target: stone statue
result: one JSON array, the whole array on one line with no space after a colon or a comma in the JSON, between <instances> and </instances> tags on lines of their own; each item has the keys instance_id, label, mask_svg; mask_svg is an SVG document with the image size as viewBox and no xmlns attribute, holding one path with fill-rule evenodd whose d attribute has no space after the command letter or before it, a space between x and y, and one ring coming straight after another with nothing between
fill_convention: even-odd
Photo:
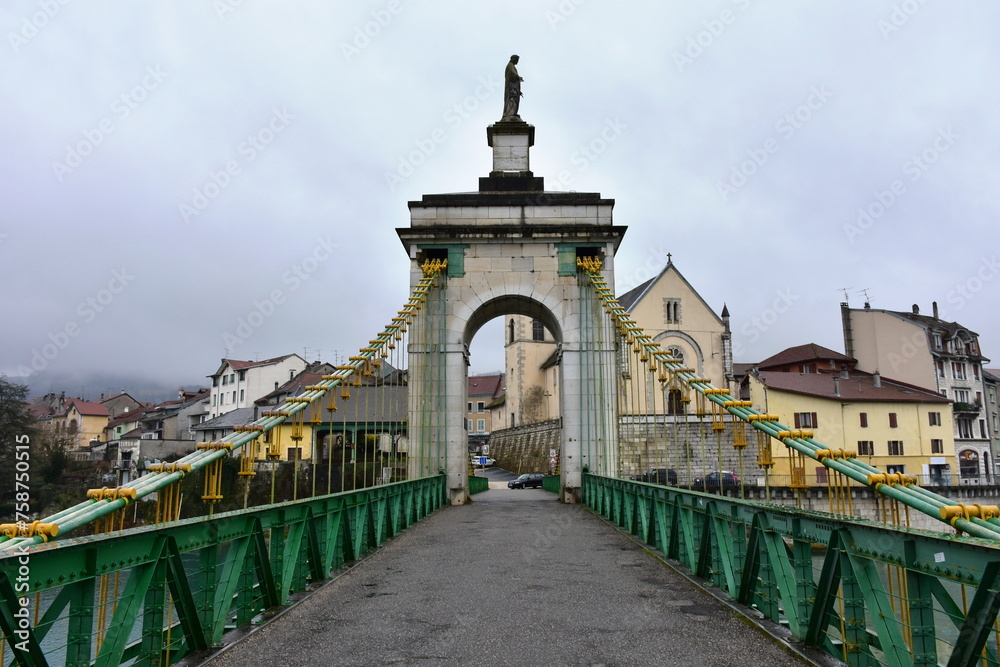
<instances>
[{"instance_id":1,"label":"stone statue","mask_svg":"<svg viewBox=\"0 0 1000 667\"><path fill-rule=\"evenodd\" d=\"M519 55L512 55L505 71L504 108L501 122L523 122L518 114L520 97L522 97L521 88L521 84L523 78L519 76L517 71L516 66L519 61Z\"/></svg>"}]
</instances>

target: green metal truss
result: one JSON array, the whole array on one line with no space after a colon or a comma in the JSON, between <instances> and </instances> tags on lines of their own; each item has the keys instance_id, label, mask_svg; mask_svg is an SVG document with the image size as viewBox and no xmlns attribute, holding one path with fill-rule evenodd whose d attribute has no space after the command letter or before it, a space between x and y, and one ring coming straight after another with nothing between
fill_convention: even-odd
<instances>
[{"instance_id":1,"label":"green metal truss","mask_svg":"<svg viewBox=\"0 0 1000 667\"><path fill-rule=\"evenodd\" d=\"M642 350L652 360L719 409L789 448L858 483L869 487L878 493L974 536L1000 541L1000 508L993 506L964 505L916 484L915 479L902 475L890 475L854 457L840 457L813 437L811 432L790 428L780 423L775 415L762 414L747 406L724 390L719 389L674 358L635 323L625 308L618 303L601 273L602 263L597 257L578 258L577 264L622 337L628 344Z\"/></svg>"},{"instance_id":2,"label":"green metal truss","mask_svg":"<svg viewBox=\"0 0 1000 667\"><path fill-rule=\"evenodd\" d=\"M584 474L583 503L727 594L734 601L756 609L767 619L786 626L796 640L821 649L850 665L1000 665L997 652L998 633L997 613L1000 608L1000 549L993 540L893 527L889 525L614 478Z\"/></svg>"},{"instance_id":3,"label":"green metal truss","mask_svg":"<svg viewBox=\"0 0 1000 667\"><path fill-rule=\"evenodd\" d=\"M140 665L167 665L191 653L217 645L227 629L248 624L265 611L288 603L291 596L326 578L339 567L354 560L447 503L445 475L435 476L314 498L106 534L62 540L0 556L0 628L17 665L34 667L53 664L52 657L59 656L65 665L119 665L134 659ZM27 607L39 620L21 623ZM94 633L102 614L104 632ZM38 599L45 601L37 611L33 609ZM23 635L16 632L29 624ZM64 636L55 637L57 627Z\"/></svg>"},{"instance_id":4,"label":"green metal truss","mask_svg":"<svg viewBox=\"0 0 1000 667\"><path fill-rule=\"evenodd\" d=\"M271 411L241 430L228 433L211 448L201 449L187 455L170 465L171 469L144 475L136 480L129 489L108 489L109 493L88 499L31 524L4 524L5 532L0 535L0 554L17 552L23 545L47 542L51 538L47 533L35 531L35 526L55 528L55 533L60 539L69 533L109 515L184 478L188 474L223 458L302 412L312 403L321 400L330 390L345 385L348 380L387 350L396 336L403 331L423 305L429 292L436 286L438 277L447 267L447 261L429 260L422 265L423 274L400 313L383 331L345 365L338 366L337 370L298 396L287 399L278 409Z\"/></svg>"}]
</instances>

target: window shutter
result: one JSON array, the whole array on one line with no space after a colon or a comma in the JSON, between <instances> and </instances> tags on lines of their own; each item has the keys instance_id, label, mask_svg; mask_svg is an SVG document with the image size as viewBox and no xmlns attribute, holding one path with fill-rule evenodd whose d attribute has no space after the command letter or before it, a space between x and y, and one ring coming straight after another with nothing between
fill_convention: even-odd
<instances>
[{"instance_id":1,"label":"window shutter","mask_svg":"<svg viewBox=\"0 0 1000 667\"><path fill-rule=\"evenodd\" d=\"M811 413L812 425L811 423L812 428L818 428L818 419L817 414L818 413L815 412Z\"/></svg>"},{"instance_id":2,"label":"window shutter","mask_svg":"<svg viewBox=\"0 0 1000 667\"><path fill-rule=\"evenodd\" d=\"M797 429L801 428L801 414L803 413L794 413L794 427Z\"/></svg>"}]
</instances>

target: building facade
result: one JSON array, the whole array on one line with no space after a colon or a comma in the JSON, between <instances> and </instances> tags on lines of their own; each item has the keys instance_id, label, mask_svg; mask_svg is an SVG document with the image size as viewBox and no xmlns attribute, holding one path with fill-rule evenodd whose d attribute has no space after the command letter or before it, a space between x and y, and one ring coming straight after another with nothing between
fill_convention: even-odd
<instances>
[{"instance_id":1,"label":"building facade","mask_svg":"<svg viewBox=\"0 0 1000 667\"><path fill-rule=\"evenodd\" d=\"M932 306L932 315L921 314L917 304L908 312L866 308L854 309L843 303L841 307L846 354L857 359L857 368L872 373L877 371L903 382L932 389L952 401L953 431L960 484L993 483L996 473L996 463L987 421L985 398L986 391L983 366L989 360L982 355L977 334L956 322L950 322L940 319L936 302Z\"/></svg>"},{"instance_id":2,"label":"building facade","mask_svg":"<svg viewBox=\"0 0 1000 667\"><path fill-rule=\"evenodd\" d=\"M482 451L482 446L488 444L490 434L495 428L494 419L499 417L502 421L505 401L505 377L503 373L497 374L470 375L467 380L468 388L467 415L466 420L470 449L477 452Z\"/></svg>"},{"instance_id":3,"label":"building facade","mask_svg":"<svg viewBox=\"0 0 1000 667\"><path fill-rule=\"evenodd\" d=\"M556 341L539 320L525 316L514 315L506 317L505 336L506 396L502 420L495 428L508 428L545 421L554 417L558 409L558 374L555 369L558 352Z\"/></svg>"},{"instance_id":4,"label":"building facade","mask_svg":"<svg viewBox=\"0 0 1000 667\"><path fill-rule=\"evenodd\" d=\"M776 414L786 426L812 432L815 439L830 449L856 452L857 458L881 470L917 476L922 485L949 485L955 482L955 444L949 419L950 401L935 392L860 371L843 369L832 373L806 373L757 370L748 374L744 381L744 388L755 409L768 414ZM810 459L797 462L785 445L769 437L772 483L781 485L791 483L796 475L807 485L826 485L829 472L824 465Z\"/></svg>"},{"instance_id":5,"label":"building facade","mask_svg":"<svg viewBox=\"0 0 1000 667\"><path fill-rule=\"evenodd\" d=\"M245 361L229 359L223 359L217 371L209 376L211 383L207 418L212 419L231 411L253 406L256 400L272 392L304 370L306 366L305 360L297 354L291 354L261 361Z\"/></svg>"},{"instance_id":6,"label":"building facade","mask_svg":"<svg viewBox=\"0 0 1000 667\"><path fill-rule=\"evenodd\" d=\"M620 296L618 300L636 323L656 342L686 366L695 370L699 377L707 378L717 387L737 391L733 369L732 346L728 309L724 304L721 313L716 313L680 272L668 254L668 261L658 275Z\"/></svg>"}]
</instances>

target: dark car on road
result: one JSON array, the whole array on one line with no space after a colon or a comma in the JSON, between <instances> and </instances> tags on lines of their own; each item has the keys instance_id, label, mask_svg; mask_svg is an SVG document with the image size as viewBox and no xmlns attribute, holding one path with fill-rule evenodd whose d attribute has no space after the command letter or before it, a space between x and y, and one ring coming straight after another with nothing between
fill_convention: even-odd
<instances>
[{"instance_id":1,"label":"dark car on road","mask_svg":"<svg viewBox=\"0 0 1000 667\"><path fill-rule=\"evenodd\" d=\"M676 486L678 482L677 470L665 468L655 468L635 477L637 481L661 485L669 485Z\"/></svg>"},{"instance_id":2,"label":"dark car on road","mask_svg":"<svg viewBox=\"0 0 1000 667\"><path fill-rule=\"evenodd\" d=\"M515 479L508 482L508 488L512 489L533 488L540 488L542 485L542 481L545 475L542 473L528 473L521 475Z\"/></svg>"},{"instance_id":3,"label":"dark car on road","mask_svg":"<svg viewBox=\"0 0 1000 667\"><path fill-rule=\"evenodd\" d=\"M705 476L696 478L692 483L692 487L696 490L700 488L717 488L722 487L735 486L739 484L739 477L735 473L728 471L716 471Z\"/></svg>"}]
</instances>

